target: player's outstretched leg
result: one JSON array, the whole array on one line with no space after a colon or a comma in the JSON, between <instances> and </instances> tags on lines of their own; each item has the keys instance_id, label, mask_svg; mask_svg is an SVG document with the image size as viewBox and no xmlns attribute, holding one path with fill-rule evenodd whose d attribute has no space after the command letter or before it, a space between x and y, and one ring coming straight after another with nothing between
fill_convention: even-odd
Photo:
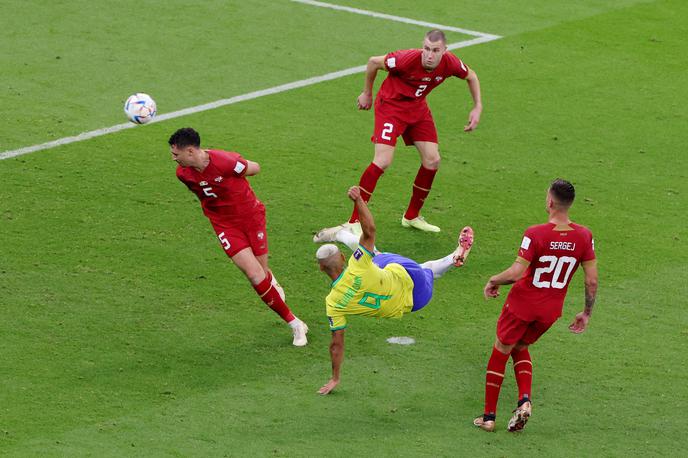
<instances>
[{"instance_id":1,"label":"player's outstretched leg","mask_svg":"<svg viewBox=\"0 0 688 458\"><path fill-rule=\"evenodd\" d=\"M440 259L425 262L420 266L432 270L434 279L442 276L453 267L459 267L463 266L474 241L474 233L471 227L465 226L459 234L458 239L458 246L454 252Z\"/></svg>"},{"instance_id":2,"label":"player's outstretched leg","mask_svg":"<svg viewBox=\"0 0 688 458\"><path fill-rule=\"evenodd\" d=\"M358 247L360 236L355 234L347 228L345 224L329 228L325 228L320 231L313 237L313 241L317 243L321 243L337 241L343 243L353 251L355 251Z\"/></svg>"},{"instance_id":3,"label":"player's outstretched leg","mask_svg":"<svg viewBox=\"0 0 688 458\"><path fill-rule=\"evenodd\" d=\"M318 243L323 243L336 241L336 236L339 231L345 230L345 226L343 224L337 226L325 228L322 229L315 234L313 238L313 242Z\"/></svg>"},{"instance_id":4,"label":"player's outstretched leg","mask_svg":"<svg viewBox=\"0 0 688 458\"><path fill-rule=\"evenodd\" d=\"M461 267L465 262L469 254L473 244L474 240L474 231L470 226L466 226L460 231L458 239L458 246L453 254L454 264L457 267Z\"/></svg>"}]
</instances>

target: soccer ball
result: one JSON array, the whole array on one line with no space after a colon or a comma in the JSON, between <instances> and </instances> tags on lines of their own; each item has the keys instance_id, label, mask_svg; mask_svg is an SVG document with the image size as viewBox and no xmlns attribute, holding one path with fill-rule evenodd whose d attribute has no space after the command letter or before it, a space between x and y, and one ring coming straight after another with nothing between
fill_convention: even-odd
<instances>
[{"instance_id":1,"label":"soccer ball","mask_svg":"<svg viewBox=\"0 0 688 458\"><path fill-rule=\"evenodd\" d=\"M142 93L135 93L127 99L124 105L124 112L130 121L137 124L145 124L151 121L156 116L156 103L148 94Z\"/></svg>"}]
</instances>

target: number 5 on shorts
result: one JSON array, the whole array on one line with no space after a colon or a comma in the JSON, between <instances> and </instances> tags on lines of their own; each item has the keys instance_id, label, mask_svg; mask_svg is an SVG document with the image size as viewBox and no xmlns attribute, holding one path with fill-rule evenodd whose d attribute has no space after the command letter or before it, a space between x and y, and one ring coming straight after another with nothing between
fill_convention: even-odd
<instances>
[{"instance_id":1,"label":"number 5 on shorts","mask_svg":"<svg viewBox=\"0 0 688 458\"><path fill-rule=\"evenodd\" d=\"M381 133L381 138L387 140L392 140L391 136L388 134L391 134L394 128L393 124L391 123L384 123L383 126L384 127Z\"/></svg>"},{"instance_id":2,"label":"number 5 on shorts","mask_svg":"<svg viewBox=\"0 0 688 458\"><path fill-rule=\"evenodd\" d=\"M231 246L229 241L225 236L225 232L220 232L222 233L218 234L218 238L220 241L224 250L226 251L230 249Z\"/></svg>"}]
</instances>

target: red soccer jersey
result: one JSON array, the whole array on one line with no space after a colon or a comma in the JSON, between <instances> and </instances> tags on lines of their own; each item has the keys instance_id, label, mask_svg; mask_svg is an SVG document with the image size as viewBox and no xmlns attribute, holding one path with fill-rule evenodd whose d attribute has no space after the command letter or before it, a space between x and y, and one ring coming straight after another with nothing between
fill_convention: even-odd
<instances>
[{"instance_id":1,"label":"red soccer jersey","mask_svg":"<svg viewBox=\"0 0 688 458\"><path fill-rule=\"evenodd\" d=\"M422 49L411 49L397 51L390 53L385 56L384 64L389 73L387 77L383 82L377 96L381 100L424 102L427 95L447 78L453 76L464 79L468 76L468 69L462 61L449 51L444 53L438 66L433 70L429 72L422 67Z\"/></svg>"},{"instance_id":2,"label":"red soccer jersey","mask_svg":"<svg viewBox=\"0 0 688 458\"><path fill-rule=\"evenodd\" d=\"M208 166L200 173L192 167L178 166L176 172L178 179L184 183L199 199L205 215L214 223L225 223L233 224L238 223L256 212L264 210L264 206L257 198L244 175L247 167L247 161L237 153L218 150L208 150L210 161Z\"/></svg>"},{"instance_id":3,"label":"red soccer jersey","mask_svg":"<svg viewBox=\"0 0 688 458\"><path fill-rule=\"evenodd\" d=\"M518 254L517 261L529 264L524 276L514 284L508 295L506 303L512 313L522 320L551 323L561 316L565 297L570 280L581 263L593 262L595 258L593 235L587 227L571 223L563 227L549 223L529 227L525 232Z\"/></svg>"}]
</instances>

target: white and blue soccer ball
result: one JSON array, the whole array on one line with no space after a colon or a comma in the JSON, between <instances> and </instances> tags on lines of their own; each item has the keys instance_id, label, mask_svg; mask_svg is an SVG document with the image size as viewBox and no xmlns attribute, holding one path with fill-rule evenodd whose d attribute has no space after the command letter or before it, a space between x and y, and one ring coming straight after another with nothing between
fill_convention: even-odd
<instances>
[{"instance_id":1,"label":"white and blue soccer ball","mask_svg":"<svg viewBox=\"0 0 688 458\"><path fill-rule=\"evenodd\" d=\"M145 124L151 121L155 117L157 110L156 104L152 97L144 93L135 93L127 99L124 105L124 111L128 119L132 122L138 124Z\"/></svg>"}]
</instances>

